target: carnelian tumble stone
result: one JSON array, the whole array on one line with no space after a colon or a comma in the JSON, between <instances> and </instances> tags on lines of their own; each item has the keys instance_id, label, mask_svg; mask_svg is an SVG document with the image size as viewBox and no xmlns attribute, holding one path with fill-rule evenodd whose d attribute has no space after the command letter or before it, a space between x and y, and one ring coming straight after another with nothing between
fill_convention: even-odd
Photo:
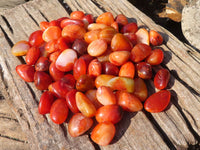
<instances>
[{"instance_id":1,"label":"carnelian tumble stone","mask_svg":"<svg viewBox=\"0 0 200 150\"><path fill-rule=\"evenodd\" d=\"M143 79L150 79L152 75L151 65L158 65L163 61L164 55L163 51L159 49L151 50L152 46L162 45L163 39L160 34L156 31L138 27L137 23L129 22L126 16L122 14L117 15L115 19L111 12L106 12L97 17L96 22L91 14L86 15L81 11L75 11L70 14L70 17L64 17L48 22L45 21L40 23L41 30L36 31L31 34L28 41L20 41L14 45L11 52L16 56L26 55L26 64L16 66L16 71L23 80L27 82L34 82L37 88L45 91L42 95L39 107L39 114L45 114L50 112L50 117L54 123L59 124L63 123L68 116L68 109L75 114L70 120L68 130L71 136L78 136L89 130L93 123L92 117L96 117L98 124L92 131L91 138L94 142L100 145L109 145L115 134L115 128L114 124L119 122L122 117L123 110L131 112L140 111L143 107L142 101L144 104L144 110L151 112L158 112L163 110L169 102L171 92L164 90L154 94L148 98L148 94L147 87ZM159 89L165 88L169 79L169 73L165 71L161 70L157 74L154 80L155 87ZM154 101L163 96L159 93L165 94L164 101ZM158 76L162 76L161 84Z\"/></svg>"},{"instance_id":2,"label":"carnelian tumble stone","mask_svg":"<svg viewBox=\"0 0 200 150\"><path fill-rule=\"evenodd\" d=\"M153 113L160 112L164 110L168 105L170 101L171 97L171 95L170 91L166 90L162 90L158 92L153 94L149 97L147 99L144 104L144 107L146 111Z\"/></svg>"}]
</instances>

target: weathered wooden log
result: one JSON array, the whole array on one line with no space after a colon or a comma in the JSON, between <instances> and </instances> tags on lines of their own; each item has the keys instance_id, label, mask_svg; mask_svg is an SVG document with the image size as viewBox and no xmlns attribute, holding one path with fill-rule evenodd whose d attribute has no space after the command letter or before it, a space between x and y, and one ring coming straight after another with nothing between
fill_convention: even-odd
<instances>
[{"instance_id":1,"label":"weathered wooden log","mask_svg":"<svg viewBox=\"0 0 200 150\"><path fill-rule=\"evenodd\" d=\"M127 1L123 0L118 1L112 0L66 0L62 1L52 0L34 0L5 12L0 19L0 52L1 78L2 82L0 83L8 92L4 90L4 95L10 105L23 129L26 134L32 149L85 149L125 149L129 150L136 149L155 149L186 149L193 146L196 147L200 140L199 136L200 134L200 68L198 52L180 41L173 35L165 29L157 25L148 17L141 12ZM37 90L32 83L26 83L22 81L15 71L15 66L25 62L23 57L18 58L12 55L10 51L12 44L20 40L26 40L31 33L39 28L38 23L45 20L50 20L65 16L69 16L69 13L75 10L83 10L84 12L93 14L97 16L106 11L110 11L115 15L122 13L128 17L130 21L137 21L139 26L145 26L149 29L153 29L158 31L164 36L164 44L160 47L164 50L165 56L164 61L161 65L154 68L155 72L160 67L168 68L171 74L170 89L172 94L171 103L168 109L162 113L152 114L143 111L136 113L127 113L121 122L117 126L117 133L111 145L104 147L99 147L90 140L90 134L88 133L76 138L71 138L67 131L67 123L60 125L56 125L49 119L49 115L43 116L38 114L37 107L41 92ZM155 90L152 85L152 81L148 81L149 95Z\"/></svg>"}]
</instances>

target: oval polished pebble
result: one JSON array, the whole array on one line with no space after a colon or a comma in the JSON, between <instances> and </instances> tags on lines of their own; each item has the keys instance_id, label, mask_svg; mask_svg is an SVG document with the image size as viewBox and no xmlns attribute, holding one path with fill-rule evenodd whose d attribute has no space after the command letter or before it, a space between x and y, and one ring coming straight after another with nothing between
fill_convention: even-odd
<instances>
[{"instance_id":1,"label":"oval polished pebble","mask_svg":"<svg viewBox=\"0 0 200 150\"><path fill-rule=\"evenodd\" d=\"M58 81L59 80L63 77L64 77L64 72L61 71L56 68L55 62L52 62L49 67L49 74L50 74L54 81Z\"/></svg>"},{"instance_id":2,"label":"oval polished pebble","mask_svg":"<svg viewBox=\"0 0 200 150\"><path fill-rule=\"evenodd\" d=\"M138 97L142 102L144 102L148 96L148 92L146 84L143 79L139 78L134 78L134 83L135 89L134 87L135 91L134 89L134 95Z\"/></svg>"},{"instance_id":3,"label":"oval polished pebble","mask_svg":"<svg viewBox=\"0 0 200 150\"><path fill-rule=\"evenodd\" d=\"M43 71L36 71L34 75L34 83L37 89L40 90L47 90L49 85L52 83L52 79L50 75Z\"/></svg>"},{"instance_id":4,"label":"oval polished pebble","mask_svg":"<svg viewBox=\"0 0 200 150\"><path fill-rule=\"evenodd\" d=\"M118 105L122 107L125 110L131 112L136 112L142 110L143 106L143 105L139 98L137 98L134 94L126 92L127 91L118 91L117 95L116 93L117 97Z\"/></svg>"},{"instance_id":5,"label":"oval polished pebble","mask_svg":"<svg viewBox=\"0 0 200 150\"><path fill-rule=\"evenodd\" d=\"M98 23L91 23L93 24L89 24L87 28L89 32L90 31L95 30L99 30L100 28L100 30L105 28L108 27L107 25Z\"/></svg>"},{"instance_id":6,"label":"oval polished pebble","mask_svg":"<svg viewBox=\"0 0 200 150\"><path fill-rule=\"evenodd\" d=\"M121 33L135 33L139 30L138 29L137 23L133 22L131 23L129 23L123 26L121 30Z\"/></svg>"},{"instance_id":7,"label":"oval polished pebble","mask_svg":"<svg viewBox=\"0 0 200 150\"><path fill-rule=\"evenodd\" d=\"M101 39L97 39L97 40L91 42L88 46L87 51L89 55L96 57L102 55L107 49L107 44L105 40Z\"/></svg>"},{"instance_id":8,"label":"oval polished pebble","mask_svg":"<svg viewBox=\"0 0 200 150\"><path fill-rule=\"evenodd\" d=\"M151 79L152 75L152 69L151 65L145 62L140 62L136 64L137 75L141 78L144 79Z\"/></svg>"},{"instance_id":9,"label":"oval polished pebble","mask_svg":"<svg viewBox=\"0 0 200 150\"><path fill-rule=\"evenodd\" d=\"M99 39L99 34L101 30L99 29L97 30L93 30L86 32L84 36L84 40L88 43L90 43L98 39Z\"/></svg>"},{"instance_id":10,"label":"oval polished pebble","mask_svg":"<svg viewBox=\"0 0 200 150\"><path fill-rule=\"evenodd\" d=\"M15 44L14 45L11 50L12 54L15 56L21 56L26 55L30 47L29 43L26 41L20 41Z\"/></svg>"},{"instance_id":11,"label":"oval polished pebble","mask_svg":"<svg viewBox=\"0 0 200 150\"><path fill-rule=\"evenodd\" d=\"M79 111L76 103L75 96L77 91L78 90L74 89L72 90L68 92L67 92L66 96L66 100L68 107L71 111L71 112L75 113L79 113Z\"/></svg>"},{"instance_id":12,"label":"oval polished pebble","mask_svg":"<svg viewBox=\"0 0 200 150\"><path fill-rule=\"evenodd\" d=\"M28 51L26 55L26 60L25 58L26 64L30 65L34 65L37 61L40 56L40 52L41 53L39 49L40 48L35 47L31 47Z\"/></svg>"},{"instance_id":13,"label":"oval polished pebble","mask_svg":"<svg viewBox=\"0 0 200 150\"><path fill-rule=\"evenodd\" d=\"M65 99L59 99L55 100L51 107L50 112L50 117L53 122L57 124L61 124L67 119L69 111L66 103Z\"/></svg>"},{"instance_id":14,"label":"oval polished pebble","mask_svg":"<svg viewBox=\"0 0 200 150\"><path fill-rule=\"evenodd\" d=\"M29 82L33 82L34 80L35 69L34 66L29 65L25 64L21 64L21 65L16 66L16 71L17 73L24 81Z\"/></svg>"},{"instance_id":15,"label":"oval polished pebble","mask_svg":"<svg viewBox=\"0 0 200 150\"><path fill-rule=\"evenodd\" d=\"M119 105L115 104L113 105L107 105L100 107L97 111L95 116L96 120L100 123L101 122L110 122L114 124L118 123L122 118L123 114L123 110Z\"/></svg>"},{"instance_id":16,"label":"oval polished pebble","mask_svg":"<svg viewBox=\"0 0 200 150\"><path fill-rule=\"evenodd\" d=\"M87 47L88 45L86 41L82 39L76 39L73 44L72 46L72 50L73 49L77 52L79 56L83 55L87 53Z\"/></svg>"},{"instance_id":17,"label":"oval polished pebble","mask_svg":"<svg viewBox=\"0 0 200 150\"><path fill-rule=\"evenodd\" d=\"M50 110L53 103L55 99L55 97L53 93L49 91L46 91L41 95L38 107L38 110L40 114L45 114L50 113Z\"/></svg>"},{"instance_id":18,"label":"oval polished pebble","mask_svg":"<svg viewBox=\"0 0 200 150\"><path fill-rule=\"evenodd\" d=\"M76 93L75 97L77 106L79 110L83 115L87 117L91 117L95 116L96 112L96 108L95 107L89 99L89 97L88 99L86 95L81 92L76 92Z\"/></svg>"},{"instance_id":19,"label":"oval polished pebble","mask_svg":"<svg viewBox=\"0 0 200 150\"><path fill-rule=\"evenodd\" d=\"M104 123L100 123L96 125L91 134L91 139L96 143L99 145L104 146L108 145L112 140L114 138L116 131L114 124L113 124L110 122L102 122Z\"/></svg>"},{"instance_id":20,"label":"oval polished pebble","mask_svg":"<svg viewBox=\"0 0 200 150\"><path fill-rule=\"evenodd\" d=\"M67 93L73 89L70 85L66 83L62 80L57 80L59 81L54 82L51 84L50 85L48 88L49 90L50 91L56 95L56 97L61 98L65 98Z\"/></svg>"},{"instance_id":21,"label":"oval polished pebble","mask_svg":"<svg viewBox=\"0 0 200 150\"><path fill-rule=\"evenodd\" d=\"M45 42L48 42L52 40L57 39L60 37L61 37L61 29L59 27L55 26L51 26L49 27L43 32L42 37Z\"/></svg>"},{"instance_id":22,"label":"oval polished pebble","mask_svg":"<svg viewBox=\"0 0 200 150\"><path fill-rule=\"evenodd\" d=\"M84 16L85 15L83 11L73 11L72 13L71 11L70 18L73 19L82 19Z\"/></svg>"},{"instance_id":23,"label":"oval polished pebble","mask_svg":"<svg viewBox=\"0 0 200 150\"><path fill-rule=\"evenodd\" d=\"M34 31L29 37L29 44L32 46L39 46L44 43L44 41L42 37L43 31L41 30L36 30L38 31Z\"/></svg>"},{"instance_id":24,"label":"oval polished pebble","mask_svg":"<svg viewBox=\"0 0 200 150\"><path fill-rule=\"evenodd\" d=\"M93 124L93 120L92 119L85 116L81 113L77 113L73 115L69 122L68 126L68 130L69 134L73 137L75 137L79 136L83 134L88 130L90 129Z\"/></svg>"},{"instance_id":25,"label":"oval polished pebble","mask_svg":"<svg viewBox=\"0 0 200 150\"><path fill-rule=\"evenodd\" d=\"M157 65L161 64L164 58L164 54L162 50L160 49L155 49L151 51L150 55L146 58L146 62L150 64L151 65Z\"/></svg>"},{"instance_id":26,"label":"oval polished pebble","mask_svg":"<svg viewBox=\"0 0 200 150\"><path fill-rule=\"evenodd\" d=\"M63 51L58 57L55 64L57 69L64 72L71 71L73 68L74 63L77 58L77 53L72 49L67 49Z\"/></svg>"},{"instance_id":27,"label":"oval polished pebble","mask_svg":"<svg viewBox=\"0 0 200 150\"><path fill-rule=\"evenodd\" d=\"M110 12L106 12L102 14L97 17L96 22L97 23L104 24L109 26L114 22L114 18L112 13Z\"/></svg>"},{"instance_id":28,"label":"oval polished pebble","mask_svg":"<svg viewBox=\"0 0 200 150\"><path fill-rule=\"evenodd\" d=\"M50 62L48 58L46 57L40 57L37 61L35 65L35 70L38 71L48 71L49 70Z\"/></svg>"},{"instance_id":29,"label":"oval polished pebble","mask_svg":"<svg viewBox=\"0 0 200 150\"><path fill-rule=\"evenodd\" d=\"M115 65L109 62L104 62L102 65L102 74L105 74L117 76L119 73L119 68Z\"/></svg>"},{"instance_id":30,"label":"oval polished pebble","mask_svg":"<svg viewBox=\"0 0 200 150\"><path fill-rule=\"evenodd\" d=\"M118 14L115 19L116 21L119 25L120 26L124 26L128 24L128 20L126 16L122 14Z\"/></svg>"},{"instance_id":31,"label":"oval polished pebble","mask_svg":"<svg viewBox=\"0 0 200 150\"><path fill-rule=\"evenodd\" d=\"M96 96L98 101L103 105L107 105L116 104L116 98L113 92L110 87L105 86L101 86L97 88Z\"/></svg>"},{"instance_id":32,"label":"oval polished pebble","mask_svg":"<svg viewBox=\"0 0 200 150\"><path fill-rule=\"evenodd\" d=\"M166 88L168 84L170 77L170 72L166 69L160 69L156 74L154 78L154 84L156 88L161 90L162 89Z\"/></svg>"},{"instance_id":33,"label":"oval polished pebble","mask_svg":"<svg viewBox=\"0 0 200 150\"><path fill-rule=\"evenodd\" d=\"M60 24L61 28L63 28L68 25L78 25L84 27L84 22L82 20L76 19L65 19L63 20L62 20Z\"/></svg>"},{"instance_id":34,"label":"oval polished pebble","mask_svg":"<svg viewBox=\"0 0 200 150\"><path fill-rule=\"evenodd\" d=\"M122 65L128 61L130 56L130 52L126 51L116 51L112 52L109 56L109 61L113 64L117 66L121 66Z\"/></svg>"},{"instance_id":35,"label":"oval polished pebble","mask_svg":"<svg viewBox=\"0 0 200 150\"><path fill-rule=\"evenodd\" d=\"M139 62L143 60L148 56L150 55L151 51L151 47L145 44L141 43L140 43L136 45L135 45L131 51L131 54L130 59L134 62Z\"/></svg>"},{"instance_id":36,"label":"oval polished pebble","mask_svg":"<svg viewBox=\"0 0 200 150\"><path fill-rule=\"evenodd\" d=\"M52 53L58 51L57 39L52 40L48 41L45 45L45 51L49 52L47 53Z\"/></svg>"},{"instance_id":37,"label":"oval polished pebble","mask_svg":"<svg viewBox=\"0 0 200 150\"><path fill-rule=\"evenodd\" d=\"M149 39L150 41L149 37L149 34L147 30L148 29L142 28L141 28L135 33L137 37L137 43L141 43L149 45Z\"/></svg>"},{"instance_id":38,"label":"oval polished pebble","mask_svg":"<svg viewBox=\"0 0 200 150\"><path fill-rule=\"evenodd\" d=\"M85 63L84 59L82 59L81 57L75 61L73 68L73 75L76 80L78 80L78 79L81 75L86 74L87 70L86 61Z\"/></svg>"},{"instance_id":39,"label":"oval polished pebble","mask_svg":"<svg viewBox=\"0 0 200 150\"><path fill-rule=\"evenodd\" d=\"M135 68L134 64L130 61L127 62L121 66L120 70L119 71L119 76L125 77L134 78L135 74Z\"/></svg>"},{"instance_id":40,"label":"oval polished pebble","mask_svg":"<svg viewBox=\"0 0 200 150\"><path fill-rule=\"evenodd\" d=\"M131 51L132 47L132 44L131 43L124 35L120 33L116 33L113 37L111 41L111 49L114 51Z\"/></svg>"},{"instance_id":41,"label":"oval polished pebble","mask_svg":"<svg viewBox=\"0 0 200 150\"><path fill-rule=\"evenodd\" d=\"M70 25L68 25L63 28L62 33L62 37L67 38L69 38L71 42L74 42L76 38L77 39L83 39L84 35L86 32L85 28L81 26L74 24Z\"/></svg>"},{"instance_id":42,"label":"oval polished pebble","mask_svg":"<svg viewBox=\"0 0 200 150\"><path fill-rule=\"evenodd\" d=\"M90 63L88 67L88 74L91 76L95 77L99 76L102 72L102 66L100 62L99 63L98 59L93 59Z\"/></svg>"},{"instance_id":43,"label":"oval polished pebble","mask_svg":"<svg viewBox=\"0 0 200 150\"><path fill-rule=\"evenodd\" d=\"M153 113L160 112L164 110L168 105L170 101L171 97L171 95L170 91L166 90L162 90L158 92L153 94L147 98L147 99L144 104L144 107L146 111Z\"/></svg>"},{"instance_id":44,"label":"oval polished pebble","mask_svg":"<svg viewBox=\"0 0 200 150\"><path fill-rule=\"evenodd\" d=\"M158 46L162 44L163 42L163 37L161 36L162 35L157 32L158 31L153 30L150 30L149 35L150 39L149 39L151 44L154 46Z\"/></svg>"}]
</instances>

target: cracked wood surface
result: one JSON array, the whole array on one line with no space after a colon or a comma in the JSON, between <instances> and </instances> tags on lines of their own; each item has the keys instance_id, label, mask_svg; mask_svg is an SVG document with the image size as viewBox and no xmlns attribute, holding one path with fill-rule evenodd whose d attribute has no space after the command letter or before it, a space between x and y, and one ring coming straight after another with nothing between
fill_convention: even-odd
<instances>
[{"instance_id":1,"label":"cracked wood surface","mask_svg":"<svg viewBox=\"0 0 200 150\"><path fill-rule=\"evenodd\" d=\"M147 149L176 149L197 148L200 140L200 83L200 75L199 52L186 45L180 41L173 35L165 29L160 26L155 24L152 20L132 5L127 0L66 0L62 1L52 0L35 0L5 11L0 18L0 60L1 72L0 81L1 91L7 102L10 108L15 114L23 130L27 137L31 149L50 149L54 150L61 149L101 149L105 150L114 149L118 150ZM130 21L137 21L139 26L145 26L149 29L153 29L158 31L164 36L164 44L160 47L164 50L165 56L164 62L159 66L154 68L155 73L159 68L166 68L170 70L171 76L169 86L172 96L170 105L166 111L159 113L151 114L144 111L136 113L126 113L121 122L116 125L117 133L111 145L104 147L99 147L91 141L89 133L77 138L71 138L67 132L67 122L59 126L51 122L49 115L43 116L38 114L37 107L41 92L37 90L32 83L26 83L20 79L15 71L15 66L24 62L24 57L18 58L12 55L10 51L12 45L20 40L27 40L28 36L34 31L39 29L38 23L45 20L50 21L65 16L69 16L69 13L75 10L80 10L97 16L106 11L110 11L115 15L122 13L128 17ZM155 92L152 81L147 81L149 94ZM23 137L21 141L26 141Z\"/></svg>"},{"instance_id":2,"label":"cracked wood surface","mask_svg":"<svg viewBox=\"0 0 200 150\"><path fill-rule=\"evenodd\" d=\"M0 149L3 150L17 150L15 149L27 150L29 149L29 145L25 134L23 132L20 125L14 114L10 111L10 108L6 102L7 101L3 98L1 99L0 100L0 123L1 121L0 128Z\"/></svg>"}]
</instances>

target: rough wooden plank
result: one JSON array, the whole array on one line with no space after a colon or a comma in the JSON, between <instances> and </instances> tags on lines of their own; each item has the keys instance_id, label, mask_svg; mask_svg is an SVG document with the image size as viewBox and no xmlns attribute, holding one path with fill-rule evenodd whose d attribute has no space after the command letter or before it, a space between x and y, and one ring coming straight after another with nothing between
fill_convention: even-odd
<instances>
[{"instance_id":1,"label":"rough wooden plank","mask_svg":"<svg viewBox=\"0 0 200 150\"><path fill-rule=\"evenodd\" d=\"M188 55L188 51L196 52L192 49L187 47L179 41L170 33L159 26L155 25L155 23L125 0L117 1L107 0L109 1L99 1L94 2L89 0L79 0L75 1L71 0L65 0L72 10L83 10L84 12L91 13L97 16L104 11L110 11L115 15L123 12L126 15L132 20L137 19L139 25L145 25L152 29L158 30L164 35L166 44L163 46L166 54L165 63L164 67L167 67L171 70L177 70L179 78L173 72L174 84L172 90L177 91L177 97L174 92L171 107L165 112L157 114L150 114L142 112L138 112L137 114L128 114L117 126L117 130L118 132L112 144L106 147L99 147L102 149L146 149L147 147L150 149L167 149L176 147L177 148L187 148L189 144L196 144L198 136L194 137L193 128L199 135L199 97L198 93L200 88L197 83L200 81L199 76L199 63L190 55ZM4 84L8 87L10 95L10 102L16 110L18 119L21 121L21 125L25 127L25 132L30 133L29 139L33 145L32 149L44 149L46 145L52 149L66 148L81 149L94 149L94 146L90 142L87 135L82 136L78 138L72 138L66 133L67 124L60 126L53 124L49 118L49 116L43 117L37 113L37 105L39 97L41 93L36 90L32 84L26 84L17 77L14 69L16 65L22 63L16 58L14 58L8 50L10 48L2 32L0 32L1 38L0 37L1 49L1 64L5 71L1 74L4 78ZM58 1L37 0L18 7L5 13L4 18L0 19L2 30L5 31L12 42L16 42L25 38L33 31L38 29L38 23L44 19L52 20L64 16L68 15L65 10ZM188 122L192 127L193 129L188 128ZM186 67L187 71L181 69ZM184 83L189 84L186 87ZM17 112L22 109L21 113ZM22 92L26 89L26 93ZM193 92L191 88L195 89Z\"/></svg>"},{"instance_id":2,"label":"rough wooden plank","mask_svg":"<svg viewBox=\"0 0 200 150\"><path fill-rule=\"evenodd\" d=\"M4 12L5 10L15 7L17 5L18 5L22 4L26 2L26 0L8 0L4 1L1 1L0 4L0 14Z\"/></svg>"},{"instance_id":3,"label":"rough wooden plank","mask_svg":"<svg viewBox=\"0 0 200 150\"><path fill-rule=\"evenodd\" d=\"M23 142L23 141L25 142L27 140L25 135L24 134L20 134L22 131L20 126L19 125L18 121L15 117L14 114L13 114L9 111L10 109L11 108L7 107L7 102L6 104L5 100L1 100L0 103L0 120L1 124L0 127L1 125L0 132L1 136L6 136Z\"/></svg>"},{"instance_id":4,"label":"rough wooden plank","mask_svg":"<svg viewBox=\"0 0 200 150\"><path fill-rule=\"evenodd\" d=\"M14 140L12 140L8 138L0 137L0 146L1 150L29 150L30 148L27 142L25 145L23 142L19 142Z\"/></svg>"},{"instance_id":5,"label":"rough wooden plank","mask_svg":"<svg viewBox=\"0 0 200 150\"><path fill-rule=\"evenodd\" d=\"M0 123L1 121L0 128L0 146L2 150L6 150L7 149L11 150L20 149L26 150L30 149L25 133L24 134L19 123L16 117L12 112L5 99L0 99Z\"/></svg>"},{"instance_id":6,"label":"rough wooden plank","mask_svg":"<svg viewBox=\"0 0 200 150\"><path fill-rule=\"evenodd\" d=\"M61 5L57 2L59 1L53 1L54 4L55 2L54 6L51 6L51 11L53 12L53 15L46 12L50 11L46 9L50 7L50 6L46 7L47 4L44 4L48 2L46 1L42 1L38 0L40 1L34 1L27 3L23 4L24 9L26 9L29 14L30 15L31 15L38 24L42 21L48 21L46 20L52 21L50 20L59 19L57 18L62 17L69 16L67 12L65 11L64 7L60 6ZM55 11L55 8L60 10L59 11ZM42 7L37 7L39 6L44 6ZM52 10L53 8L54 10ZM52 1L51 2L52 4ZM58 7L59 5L59 8Z\"/></svg>"},{"instance_id":7,"label":"rough wooden plank","mask_svg":"<svg viewBox=\"0 0 200 150\"><path fill-rule=\"evenodd\" d=\"M117 128L117 132L116 136L114 140L114 144L109 145L105 147L101 147L101 149L106 150L114 150L112 149L119 150L125 150L123 149L130 150L135 150L139 149L144 150L148 148L150 150L158 149L162 150L173 149L173 148L172 144L166 143L164 141L157 132L157 130L155 130L155 126L148 120L147 116L145 116L144 112L139 112L137 113L127 113L116 127Z\"/></svg>"},{"instance_id":8,"label":"rough wooden plank","mask_svg":"<svg viewBox=\"0 0 200 150\"><path fill-rule=\"evenodd\" d=\"M25 8L28 5L31 7L32 3L34 5L34 3L35 3L38 10L47 18L48 18L49 21L56 19L58 19L60 17L67 16L67 12L65 10L62 5L61 6L58 0L37 0L35 1L34 1L31 3L27 3L27 5L25 3Z\"/></svg>"},{"instance_id":9,"label":"rough wooden plank","mask_svg":"<svg viewBox=\"0 0 200 150\"><path fill-rule=\"evenodd\" d=\"M188 127L188 122L187 118L183 115L180 109L181 108L177 106L177 102L181 97L178 98L176 93L180 93L179 89L176 89L177 86L178 84L178 87L182 87L182 91L187 91L187 89L184 89L180 83L176 81L175 80L173 76L171 76L171 81L169 82L173 82L173 86L176 87L171 89L172 96L171 101L168 108L166 111L159 113L153 113L148 115L151 115L169 138L175 146L176 148L181 149L186 149L190 146L188 145L193 145L197 144L198 138L199 137L195 137L193 130L192 131L190 127ZM154 93L154 86L152 81L149 86L150 87L149 89L150 93ZM193 96L189 91L188 96L193 97ZM194 103L195 99L195 97L193 100ZM195 108L193 105L193 109ZM158 67L157 69L154 70L158 70Z\"/></svg>"}]
</instances>

